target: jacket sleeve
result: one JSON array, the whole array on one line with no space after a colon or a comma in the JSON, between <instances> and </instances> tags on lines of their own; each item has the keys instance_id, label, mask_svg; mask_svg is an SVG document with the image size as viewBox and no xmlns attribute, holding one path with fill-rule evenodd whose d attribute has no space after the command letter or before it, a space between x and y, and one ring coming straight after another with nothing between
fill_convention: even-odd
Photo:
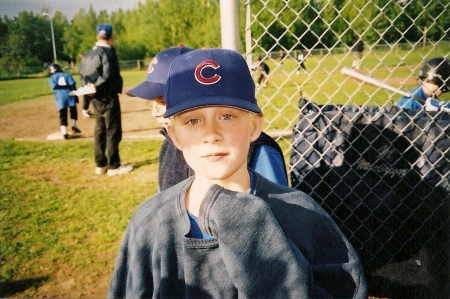
<instances>
[{"instance_id":1,"label":"jacket sleeve","mask_svg":"<svg viewBox=\"0 0 450 299\"><path fill-rule=\"evenodd\" d=\"M140 232L134 225L132 219L126 230L120 247L112 277L108 293L107 298L151 298L153 293L153 282L151 270L150 252L146 240L145 233Z\"/></svg>"},{"instance_id":2,"label":"jacket sleeve","mask_svg":"<svg viewBox=\"0 0 450 299\"><path fill-rule=\"evenodd\" d=\"M91 83L95 85L98 90L98 86L104 83L109 75L110 73L104 74L105 70L109 71L109 64L107 56L103 50L99 47L95 49L90 51L83 56L79 71L80 77L80 82L81 86L85 86L86 84Z\"/></svg>"},{"instance_id":3,"label":"jacket sleeve","mask_svg":"<svg viewBox=\"0 0 450 299\"><path fill-rule=\"evenodd\" d=\"M356 251L332 219L323 208L308 195L300 191L280 186L276 186L264 178L260 176L262 189L258 189L259 195L268 204L287 237L303 254L311 266L314 279L314 284L312 290L312 298L367 298L367 285L362 265Z\"/></svg>"},{"instance_id":4,"label":"jacket sleeve","mask_svg":"<svg viewBox=\"0 0 450 299\"><path fill-rule=\"evenodd\" d=\"M309 298L312 285L312 271L309 263L297 247L288 240L267 204L261 199L250 194L233 192L216 185L214 185L207 194L201 206L199 216L199 224L201 229L217 238L219 242L219 246L222 257L233 283L243 298Z\"/></svg>"},{"instance_id":5,"label":"jacket sleeve","mask_svg":"<svg viewBox=\"0 0 450 299\"><path fill-rule=\"evenodd\" d=\"M102 86L108 79L110 75L111 71L110 62L107 53L104 51L103 51L99 58L100 58L102 70L97 79L95 83L95 86L98 88Z\"/></svg>"}]
</instances>

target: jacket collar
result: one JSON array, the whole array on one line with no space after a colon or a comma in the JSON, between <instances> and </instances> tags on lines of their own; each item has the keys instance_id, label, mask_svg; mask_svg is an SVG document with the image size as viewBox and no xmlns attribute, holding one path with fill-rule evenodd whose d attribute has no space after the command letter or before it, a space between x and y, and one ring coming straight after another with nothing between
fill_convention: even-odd
<instances>
[{"instance_id":1,"label":"jacket collar","mask_svg":"<svg viewBox=\"0 0 450 299\"><path fill-rule=\"evenodd\" d=\"M107 42L101 41L97 41L95 45L96 46L111 48L111 46L106 43Z\"/></svg>"}]
</instances>

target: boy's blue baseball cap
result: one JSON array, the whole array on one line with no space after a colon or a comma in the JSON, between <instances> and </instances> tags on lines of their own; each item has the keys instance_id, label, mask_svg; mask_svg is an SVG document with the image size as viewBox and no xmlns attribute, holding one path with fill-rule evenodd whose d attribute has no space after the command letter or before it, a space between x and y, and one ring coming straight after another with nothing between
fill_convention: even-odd
<instances>
[{"instance_id":1,"label":"boy's blue baseball cap","mask_svg":"<svg viewBox=\"0 0 450 299\"><path fill-rule=\"evenodd\" d=\"M113 33L113 29L111 25L109 24L101 24L97 26L96 30L97 36L101 36L105 37L109 39L112 35Z\"/></svg>"},{"instance_id":2,"label":"boy's blue baseball cap","mask_svg":"<svg viewBox=\"0 0 450 299\"><path fill-rule=\"evenodd\" d=\"M255 86L248 66L244 58L237 52L232 50L215 48L209 49L201 49L192 51L176 58L170 68L164 94L167 109L163 117L167 118L171 116L188 110L206 106L227 106L261 114L261 110L258 106L255 96Z\"/></svg>"},{"instance_id":3,"label":"boy's blue baseball cap","mask_svg":"<svg viewBox=\"0 0 450 299\"><path fill-rule=\"evenodd\" d=\"M164 89L167 79L169 71L170 66L175 59L177 57L182 54L194 50L190 48L180 45L180 46L169 48L159 52L155 56L151 61L148 67L147 75L146 80L128 91L126 94L133 97L139 97L145 99L153 99L158 98L164 96Z\"/></svg>"}]
</instances>

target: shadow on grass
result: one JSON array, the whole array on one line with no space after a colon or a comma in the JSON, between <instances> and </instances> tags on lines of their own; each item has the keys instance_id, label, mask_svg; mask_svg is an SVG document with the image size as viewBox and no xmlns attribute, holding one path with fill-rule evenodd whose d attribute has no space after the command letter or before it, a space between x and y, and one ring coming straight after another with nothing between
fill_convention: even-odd
<instances>
[{"instance_id":1,"label":"shadow on grass","mask_svg":"<svg viewBox=\"0 0 450 299\"><path fill-rule=\"evenodd\" d=\"M140 161L132 163L129 163L136 169L145 165L147 165L154 164L159 162L159 158L152 158L142 161Z\"/></svg>"},{"instance_id":2,"label":"shadow on grass","mask_svg":"<svg viewBox=\"0 0 450 299\"><path fill-rule=\"evenodd\" d=\"M17 293L21 292L33 287L37 288L45 283L49 280L49 277L38 277L40 278L26 279L16 281L12 281L0 282L0 297L3 298L12 296Z\"/></svg>"}]
</instances>

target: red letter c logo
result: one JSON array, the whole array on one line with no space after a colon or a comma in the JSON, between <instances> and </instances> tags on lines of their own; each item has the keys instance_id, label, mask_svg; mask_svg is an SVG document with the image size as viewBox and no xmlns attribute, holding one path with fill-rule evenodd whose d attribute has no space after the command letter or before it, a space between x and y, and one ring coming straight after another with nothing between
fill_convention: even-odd
<instances>
[{"instance_id":1,"label":"red letter c logo","mask_svg":"<svg viewBox=\"0 0 450 299\"><path fill-rule=\"evenodd\" d=\"M210 67L214 69L219 69L220 65L214 61L210 60L206 60L201 63L196 67L195 72L195 77L198 82L202 84L208 85L217 83L221 78L222 77L214 73L214 76L207 78L203 76L202 72L204 68Z\"/></svg>"}]
</instances>

